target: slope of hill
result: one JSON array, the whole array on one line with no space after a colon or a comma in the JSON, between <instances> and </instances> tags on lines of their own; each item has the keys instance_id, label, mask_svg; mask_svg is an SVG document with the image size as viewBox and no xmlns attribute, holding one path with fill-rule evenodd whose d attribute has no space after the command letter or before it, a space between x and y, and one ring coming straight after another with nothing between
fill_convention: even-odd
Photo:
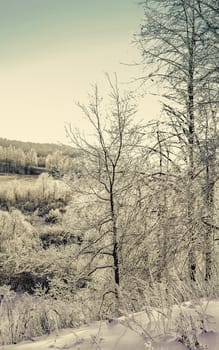
<instances>
[{"instance_id":1,"label":"slope of hill","mask_svg":"<svg viewBox=\"0 0 219 350\"><path fill-rule=\"evenodd\" d=\"M24 152L28 152L30 149L34 149L39 157L46 157L47 155L57 151L61 151L65 154L71 156L77 155L77 150L75 150L70 146L61 144L47 143L41 143L27 142L15 140L11 140L4 138L0 138L0 146L5 147L13 146L13 147L22 149Z\"/></svg>"},{"instance_id":2,"label":"slope of hill","mask_svg":"<svg viewBox=\"0 0 219 350\"><path fill-rule=\"evenodd\" d=\"M74 159L80 157L80 152L72 147L65 145L54 144L44 143L37 143L25 142L0 138L0 173L16 174L27 175L38 175L43 172L47 171L51 173L57 173L61 170L63 174L68 168L70 168Z\"/></svg>"}]
</instances>

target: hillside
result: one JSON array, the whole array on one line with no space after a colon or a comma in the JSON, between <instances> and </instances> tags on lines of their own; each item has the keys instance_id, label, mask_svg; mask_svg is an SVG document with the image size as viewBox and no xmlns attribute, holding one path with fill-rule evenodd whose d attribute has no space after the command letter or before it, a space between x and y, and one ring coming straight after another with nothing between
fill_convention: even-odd
<instances>
[{"instance_id":1,"label":"hillside","mask_svg":"<svg viewBox=\"0 0 219 350\"><path fill-rule=\"evenodd\" d=\"M42 143L28 142L15 140L11 140L4 138L0 138L0 146L5 147L13 146L13 147L21 149L25 152L27 152L31 149L34 149L36 152L38 157L45 157L49 154L53 153L57 151L61 151L66 155L74 156L78 152L75 150L73 150L73 148L69 146L61 144L47 143Z\"/></svg>"},{"instance_id":2,"label":"hillside","mask_svg":"<svg viewBox=\"0 0 219 350\"><path fill-rule=\"evenodd\" d=\"M24 142L15 140L11 140L0 138L0 173L16 174L27 175L38 175L44 172L47 172L55 174L68 170L72 167L72 161L80 156L80 152L72 147L65 145L54 144L44 143L40 143Z\"/></svg>"}]
</instances>

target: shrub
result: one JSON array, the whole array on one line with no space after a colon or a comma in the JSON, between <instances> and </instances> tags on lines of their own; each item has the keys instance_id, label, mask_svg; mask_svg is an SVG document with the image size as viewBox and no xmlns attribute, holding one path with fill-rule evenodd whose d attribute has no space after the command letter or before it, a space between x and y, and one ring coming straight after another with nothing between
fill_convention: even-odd
<instances>
[{"instance_id":1,"label":"shrub","mask_svg":"<svg viewBox=\"0 0 219 350\"><path fill-rule=\"evenodd\" d=\"M59 209L51 209L47 215L46 216L45 221L49 223L60 223L62 218L62 214L61 214Z\"/></svg>"},{"instance_id":2,"label":"shrub","mask_svg":"<svg viewBox=\"0 0 219 350\"><path fill-rule=\"evenodd\" d=\"M12 291L7 287L1 287L0 290L1 299L0 318L0 341L2 345L12 343L14 344L20 341L30 339L33 337L39 336L43 334L49 333L60 328L73 327L74 309L73 305L44 296L31 296L25 293L23 294L19 294Z\"/></svg>"}]
</instances>

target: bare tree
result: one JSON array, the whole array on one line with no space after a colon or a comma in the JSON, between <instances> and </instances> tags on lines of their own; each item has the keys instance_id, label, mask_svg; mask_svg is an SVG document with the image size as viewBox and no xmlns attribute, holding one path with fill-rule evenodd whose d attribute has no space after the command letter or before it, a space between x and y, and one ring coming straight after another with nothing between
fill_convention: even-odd
<instances>
[{"instance_id":1,"label":"bare tree","mask_svg":"<svg viewBox=\"0 0 219 350\"><path fill-rule=\"evenodd\" d=\"M70 138L73 145L83 154L84 160L84 183L78 190L85 193L89 203L96 212L92 217L87 226L87 230L92 230L96 232L93 238L88 240L82 247L81 254L86 254L90 256L89 265L89 275L101 269L111 269L113 272L114 288L111 292L115 295L116 305L116 312L118 315L119 305L119 288L121 279L120 266L120 259L122 244L122 237L126 233L122 232L121 213L126 197L130 196L136 175L135 168L138 158L136 150L141 142L144 135L140 125L134 124L133 118L136 112L136 106L133 96L129 93L121 96L116 76L113 83L108 75L107 80L110 88L108 109L103 103L103 99L100 96L97 85L94 87L94 91L90 98L88 106L79 104L86 118L88 130L92 129L93 133L90 140L79 131L73 130L71 126L67 126L67 133ZM101 261L100 257L104 257ZM98 264L100 260L102 264ZM95 260L97 263L93 264Z\"/></svg>"},{"instance_id":2,"label":"bare tree","mask_svg":"<svg viewBox=\"0 0 219 350\"><path fill-rule=\"evenodd\" d=\"M145 12L145 20L141 27L140 33L136 36L136 40L142 53L143 63L149 73L143 77L144 82L151 82L159 84L164 104L164 112L169 116L172 139L178 139L178 144L182 148L187 170L186 182L187 200L187 232L190 238L190 245L188 251L189 276L192 281L196 281L196 244L197 238L195 214L196 181L198 172L197 155L199 151L199 127L201 115L200 110L202 106L209 103L209 99L205 95L210 92L216 104L218 97L215 93L217 81L217 64L215 64L218 53L215 37L215 32L211 26L206 29L206 13L210 14L211 21L217 8L209 6L202 1L192 0L185 0L175 1L165 0L161 2L154 0L146 0L142 2ZM211 81L210 88L206 84L206 78ZM205 6L205 10L200 6Z\"/></svg>"}]
</instances>

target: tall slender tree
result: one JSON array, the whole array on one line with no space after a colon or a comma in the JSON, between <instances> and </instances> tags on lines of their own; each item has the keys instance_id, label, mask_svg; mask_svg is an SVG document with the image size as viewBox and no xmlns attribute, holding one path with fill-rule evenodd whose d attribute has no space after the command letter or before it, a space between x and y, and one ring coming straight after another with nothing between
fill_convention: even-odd
<instances>
[{"instance_id":1,"label":"tall slender tree","mask_svg":"<svg viewBox=\"0 0 219 350\"><path fill-rule=\"evenodd\" d=\"M146 0L142 2L144 9L144 20L139 33L136 37L137 42L142 53L142 61L147 73L143 78L145 82L151 82L159 84L160 93L164 102L164 110L170 119L169 125L172 129L171 135L177 138L184 152L187 171L187 232L190 242L188 254L189 277L194 282L196 278L196 243L197 239L195 211L196 185L197 175L199 166L197 162L199 149L199 126L202 116L200 110L204 104L210 104L206 92L215 97L214 102L217 103L218 99L215 95L218 70L216 60L218 53L216 42L216 28L213 24L212 19L215 14L216 7L212 5L214 1L209 4L201 0L183 0L169 1ZM206 80L210 81L211 89L206 84ZM211 21L208 23L207 14Z\"/></svg>"},{"instance_id":2,"label":"tall slender tree","mask_svg":"<svg viewBox=\"0 0 219 350\"><path fill-rule=\"evenodd\" d=\"M67 132L71 140L73 145L79 149L84 158L84 176L85 182L81 181L79 191L86 194L86 199L88 195L88 211L93 213L90 221L86 229L94 234L92 237L84 241L80 254L90 255L88 276L101 269L111 269L114 283L114 290L105 292L112 292L115 296L116 314L119 314L119 288L121 281L121 273L120 269L121 259L122 241L125 233L123 232L121 220L121 208L123 208L126 198L130 196L136 174L134 170L134 164L136 157L136 148L141 142L143 135L141 127L134 124L133 118L136 112L136 108L133 96L129 93L124 96L120 94L118 83L116 77L114 84L107 75L108 84L110 88L108 108L103 106L103 100L99 93L97 86L95 86L93 95L90 98L89 106L79 105L86 117L88 130L93 131L93 135L91 139L74 130L69 125Z\"/></svg>"}]
</instances>

